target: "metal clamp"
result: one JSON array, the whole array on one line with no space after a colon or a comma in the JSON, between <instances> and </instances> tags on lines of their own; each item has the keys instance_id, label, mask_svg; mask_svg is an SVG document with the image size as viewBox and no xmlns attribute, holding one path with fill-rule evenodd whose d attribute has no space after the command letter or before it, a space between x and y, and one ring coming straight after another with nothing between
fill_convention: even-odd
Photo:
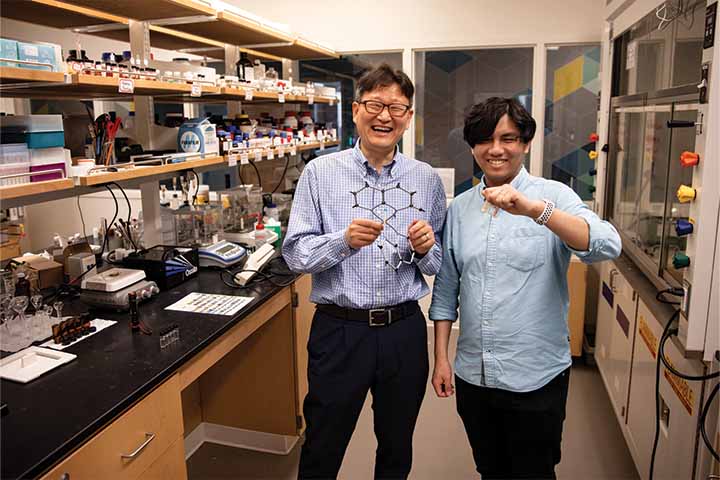
<instances>
[{"instance_id":1,"label":"metal clamp","mask_svg":"<svg viewBox=\"0 0 720 480\"><path fill-rule=\"evenodd\" d=\"M121 457L123 459L132 459L136 457L155 437L155 433L145 433L146 439L137 449L130 454L122 454Z\"/></svg>"}]
</instances>

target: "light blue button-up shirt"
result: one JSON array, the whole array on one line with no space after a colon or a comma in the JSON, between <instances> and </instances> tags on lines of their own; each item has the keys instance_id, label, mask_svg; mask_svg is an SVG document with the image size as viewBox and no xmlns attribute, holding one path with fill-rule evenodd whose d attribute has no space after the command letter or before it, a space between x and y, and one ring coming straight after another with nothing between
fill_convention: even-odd
<instances>
[{"instance_id":1,"label":"light blue button-up shirt","mask_svg":"<svg viewBox=\"0 0 720 480\"><path fill-rule=\"evenodd\" d=\"M396 153L391 163L385 166L380 174L369 164L357 142L355 148L319 157L307 165L298 182L283 248L283 255L290 269L296 272L313 274L310 300L315 303L362 309L390 306L421 298L430 292L422 274L435 275L438 271L443 257L440 245L442 227L446 211L446 199L440 178L430 165ZM364 218L376 221L389 220L375 244L353 250L345 240L344 233L354 218ZM427 220L436 235L436 244L421 258L413 258L406 235L409 226L414 219ZM390 267L401 264L397 271Z\"/></svg>"},{"instance_id":2,"label":"light blue button-up shirt","mask_svg":"<svg viewBox=\"0 0 720 480\"><path fill-rule=\"evenodd\" d=\"M615 228L591 211L569 187L558 182L532 176L523 168L510 184L529 199L548 199L553 201L558 209L582 218L589 224L589 251L574 251L549 229L524 216L513 215L501 210L493 217L493 206L483 213L484 198L480 193L485 186L484 182L458 196L450 206L444 231L444 253L442 267L435 281L430 316L431 320L457 320L460 309L460 331L455 362L455 373L462 379L475 385L521 392L533 391L543 386L571 365L567 320L568 304L567 270L573 253L586 263L612 259L621 253L621 241Z\"/></svg>"}]
</instances>

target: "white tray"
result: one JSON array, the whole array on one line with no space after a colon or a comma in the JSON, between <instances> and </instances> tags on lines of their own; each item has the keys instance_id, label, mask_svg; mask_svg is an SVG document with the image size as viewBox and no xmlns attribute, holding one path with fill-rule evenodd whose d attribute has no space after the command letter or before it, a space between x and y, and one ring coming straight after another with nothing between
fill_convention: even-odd
<instances>
[{"instance_id":1,"label":"white tray","mask_svg":"<svg viewBox=\"0 0 720 480\"><path fill-rule=\"evenodd\" d=\"M14 354L0 360L0 378L4 378L10 380L22 383L27 383L49 371L59 366L69 362L76 358L76 355L35 346L31 346Z\"/></svg>"}]
</instances>

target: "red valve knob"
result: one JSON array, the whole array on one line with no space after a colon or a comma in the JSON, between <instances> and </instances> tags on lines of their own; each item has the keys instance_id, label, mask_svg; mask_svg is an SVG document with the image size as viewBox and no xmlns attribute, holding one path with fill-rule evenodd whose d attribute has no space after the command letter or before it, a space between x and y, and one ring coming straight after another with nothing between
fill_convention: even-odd
<instances>
[{"instance_id":1,"label":"red valve knob","mask_svg":"<svg viewBox=\"0 0 720 480\"><path fill-rule=\"evenodd\" d=\"M684 151L680 157L680 162L683 167L687 167L694 166L698 165L700 157L698 153L688 151Z\"/></svg>"},{"instance_id":2,"label":"red valve knob","mask_svg":"<svg viewBox=\"0 0 720 480\"><path fill-rule=\"evenodd\" d=\"M592 133L591 135L590 133L589 140L592 142L597 142L599 139L599 135L596 133Z\"/></svg>"}]
</instances>

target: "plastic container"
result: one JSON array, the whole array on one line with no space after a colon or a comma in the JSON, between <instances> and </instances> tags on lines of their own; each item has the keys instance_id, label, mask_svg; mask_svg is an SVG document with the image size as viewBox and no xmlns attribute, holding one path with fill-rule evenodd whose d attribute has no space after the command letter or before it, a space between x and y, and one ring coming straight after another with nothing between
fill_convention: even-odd
<instances>
[{"instance_id":1,"label":"plastic container","mask_svg":"<svg viewBox=\"0 0 720 480\"><path fill-rule=\"evenodd\" d=\"M19 163L30 163L30 154L26 144L24 143L15 143L11 144L0 144L0 164Z\"/></svg>"},{"instance_id":2,"label":"plastic container","mask_svg":"<svg viewBox=\"0 0 720 480\"><path fill-rule=\"evenodd\" d=\"M23 127L26 132L62 132L64 129L62 115L11 115L0 117L0 128L13 127Z\"/></svg>"},{"instance_id":3,"label":"plastic container","mask_svg":"<svg viewBox=\"0 0 720 480\"><path fill-rule=\"evenodd\" d=\"M267 243L267 233L264 225L262 222L258 222L255 226L254 238L255 242L255 247L256 249Z\"/></svg>"},{"instance_id":4,"label":"plastic container","mask_svg":"<svg viewBox=\"0 0 720 480\"><path fill-rule=\"evenodd\" d=\"M298 120L295 112L286 112L285 117L283 123L283 128L287 128L296 129L298 128Z\"/></svg>"},{"instance_id":5,"label":"plastic container","mask_svg":"<svg viewBox=\"0 0 720 480\"><path fill-rule=\"evenodd\" d=\"M65 147L65 137L63 131L58 131L54 132L26 132L26 142L29 148L41 148Z\"/></svg>"}]
</instances>

